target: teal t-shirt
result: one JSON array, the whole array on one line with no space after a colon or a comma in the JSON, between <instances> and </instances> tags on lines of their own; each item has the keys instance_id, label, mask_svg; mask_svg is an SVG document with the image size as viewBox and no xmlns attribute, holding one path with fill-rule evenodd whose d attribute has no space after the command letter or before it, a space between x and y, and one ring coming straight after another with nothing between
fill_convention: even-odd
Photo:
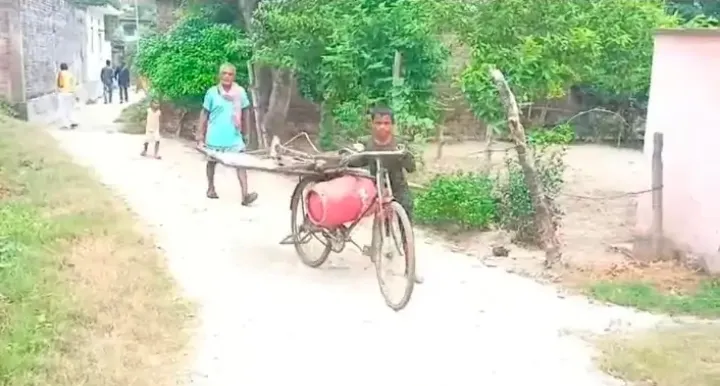
<instances>
[{"instance_id":1,"label":"teal t-shirt","mask_svg":"<svg viewBox=\"0 0 720 386\"><path fill-rule=\"evenodd\" d=\"M218 86L214 86L207 91L203 103L203 109L208 110L208 128L206 136L206 146L216 148L243 150L245 145L242 137L236 128L234 123L233 116L234 110L233 103L222 97L219 92ZM251 104L244 88L241 88L240 97L240 101L242 109L246 108Z\"/></svg>"}]
</instances>

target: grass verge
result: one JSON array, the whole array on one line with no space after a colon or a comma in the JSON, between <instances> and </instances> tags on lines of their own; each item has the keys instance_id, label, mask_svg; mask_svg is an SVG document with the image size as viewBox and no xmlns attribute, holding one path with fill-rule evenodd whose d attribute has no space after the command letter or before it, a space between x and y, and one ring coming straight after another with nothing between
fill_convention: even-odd
<instances>
[{"instance_id":1,"label":"grass verge","mask_svg":"<svg viewBox=\"0 0 720 386\"><path fill-rule=\"evenodd\" d=\"M188 339L185 328L190 306L178 297L163 260L125 206L83 168L74 165L47 134L33 126L0 116L0 258L0 385L26 386L33 385L176 385L180 361Z\"/></svg>"},{"instance_id":2,"label":"grass verge","mask_svg":"<svg viewBox=\"0 0 720 386\"><path fill-rule=\"evenodd\" d=\"M650 283L644 282L602 282L593 284L590 288L590 293L594 298L619 305L632 307L647 311L676 315L681 314L712 318L720 316L720 280L707 279L699 283L697 288L690 292L684 293L667 293L660 290Z\"/></svg>"},{"instance_id":3,"label":"grass verge","mask_svg":"<svg viewBox=\"0 0 720 386\"><path fill-rule=\"evenodd\" d=\"M720 325L688 323L683 325L640 332L611 334L599 338L598 347L601 352L600 365L607 373L631 382L639 386L720 386ZM646 311L674 315L689 315L707 318L720 318L720 281L673 263L657 263L639 268L631 266L603 272L595 280L584 283L590 296L603 301Z\"/></svg>"},{"instance_id":4,"label":"grass verge","mask_svg":"<svg viewBox=\"0 0 720 386\"><path fill-rule=\"evenodd\" d=\"M687 325L644 332L640 333L604 336L599 340L598 345L602 352L599 362L600 366L611 375L630 381L639 386L720 386L720 325Z\"/></svg>"}]
</instances>

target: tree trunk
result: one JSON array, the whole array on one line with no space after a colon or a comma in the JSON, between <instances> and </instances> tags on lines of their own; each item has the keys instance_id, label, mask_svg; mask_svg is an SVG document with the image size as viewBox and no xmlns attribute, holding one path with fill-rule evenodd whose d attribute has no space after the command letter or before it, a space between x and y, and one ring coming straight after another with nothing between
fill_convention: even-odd
<instances>
[{"instance_id":1,"label":"tree trunk","mask_svg":"<svg viewBox=\"0 0 720 386\"><path fill-rule=\"evenodd\" d=\"M269 108L270 100L273 88L273 72L271 68L258 64L254 64L254 77L255 87L257 94L257 105L260 115L266 117ZM241 12L243 28L250 35L252 28L252 17L261 1L262 0L238 0L238 6Z\"/></svg>"},{"instance_id":2,"label":"tree trunk","mask_svg":"<svg viewBox=\"0 0 720 386\"><path fill-rule=\"evenodd\" d=\"M167 32L176 20L175 12L179 7L179 2L176 0L156 0L157 20L156 18L157 30L160 34L161 33Z\"/></svg>"},{"instance_id":3,"label":"tree trunk","mask_svg":"<svg viewBox=\"0 0 720 386\"><path fill-rule=\"evenodd\" d=\"M524 179L529 191L535 212L535 221L541 246L545 251L545 265L548 269L561 260L560 242L557 237L550 207L541 182L535 167L535 162L532 153L528 151L524 128L520 122L519 111L516 100L503 75L500 71L493 69L490 72L506 110L509 128L516 147L519 162L524 174Z\"/></svg>"},{"instance_id":4,"label":"tree trunk","mask_svg":"<svg viewBox=\"0 0 720 386\"><path fill-rule=\"evenodd\" d=\"M290 69L279 69L273 71L272 92L270 96L267 112L263 115L263 126L269 137L277 136L283 138L285 124L294 86L294 78Z\"/></svg>"}]
</instances>

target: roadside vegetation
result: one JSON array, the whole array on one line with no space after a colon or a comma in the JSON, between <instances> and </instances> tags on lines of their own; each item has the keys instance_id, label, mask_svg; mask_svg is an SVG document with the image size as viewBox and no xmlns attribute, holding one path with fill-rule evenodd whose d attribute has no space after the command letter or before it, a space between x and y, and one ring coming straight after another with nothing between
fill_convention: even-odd
<instances>
[{"instance_id":1,"label":"roadside vegetation","mask_svg":"<svg viewBox=\"0 0 720 386\"><path fill-rule=\"evenodd\" d=\"M50 385L66 386L89 385L160 385L175 384L188 340L184 327L191 308L177 293L165 265L155 246L123 204L81 167L74 165L47 134L38 128L5 116L0 117L0 385L25 386Z\"/></svg>"},{"instance_id":2,"label":"roadside vegetation","mask_svg":"<svg viewBox=\"0 0 720 386\"><path fill-rule=\"evenodd\" d=\"M367 134L366 107L379 102L393 107L399 134L414 148L435 141L439 149L453 133L444 133L449 111L461 105L471 117L472 130L481 127L488 142L510 139L496 89L487 70L493 66L503 72L518 100L545 196L557 230L562 228L564 213L556 201L564 185L566 147L575 142L608 141L619 144L638 140L646 112L654 32L657 28L717 26L718 6L704 1L619 0L533 1L507 0L472 2L401 0L392 2L333 0L258 1L218 4L190 0L180 12L158 13L178 18L163 20L168 29L142 39L133 70L148 78L154 92L186 118L192 116L187 109L196 109L207 84L212 84L218 63L226 61L236 64L241 84L252 78L267 132L282 137L290 132L286 119L293 92L297 92L318 111L317 131L312 133L320 147L330 150ZM502 229L511 233L516 244L538 245L538 227L530 194L515 153L510 151L500 169L488 167L484 172L421 175L415 182L424 185L416 190L415 221L427 227L456 231L481 231ZM714 317L719 314L717 283L692 271L694 285L667 287L664 281L640 275L610 280L582 272L581 290L600 300L656 312ZM649 384L683 385L679 367L665 365L671 359L688 355L691 349L681 344L657 346L663 361L640 355L633 358L644 373L625 368L622 356L643 344L624 339L608 345L605 369L634 379L640 373ZM605 132L572 115L553 114L551 102L577 97L585 101L584 107L608 111L614 118ZM670 341L682 342L688 334L712 333L712 329L663 331ZM127 131L142 131L142 113L126 112ZM715 379L699 365L696 380ZM171 6L170 0L158 0L158 5ZM698 381L697 386L717 385ZM689 272L678 263L677 271ZM441 163L440 148L435 160ZM718 341L707 338L709 346ZM462 64L452 61L462 56Z\"/></svg>"}]
</instances>

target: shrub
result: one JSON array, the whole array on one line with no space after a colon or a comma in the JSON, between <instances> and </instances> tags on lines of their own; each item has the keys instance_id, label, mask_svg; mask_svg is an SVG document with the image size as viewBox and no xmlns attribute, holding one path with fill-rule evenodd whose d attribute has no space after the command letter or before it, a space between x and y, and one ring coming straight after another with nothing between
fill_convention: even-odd
<instances>
[{"instance_id":1,"label":"shrub","mask_svg":"<svg viewBox=\"0 0 720 386\"><path fill-rule=\"evenodd\" d=\"M19 115L18 113L12 105L11 103L4 99L0 99L0 115L1 115L13 118L17 118Z\"/></svg>"},{"instance_id":2,"label":"shrub","mask_svg":"<svg viewBox=\"0 0 720 386\"><path fill-rule=\"evenodd\" d=\"M181 103L199 103L207 89L217 83L218 69L223 62L233 63L237 69L237 83L248 84L247 63L251 55L251 46L243 31L233 25L213 23L199 16L191 16L182 20L166 34L150 36L141 40L139 51L134 60L134 66L139 74L147 77L153 90L159 97Z\"/></svg>"},{"instance_id":3,"label":"shrub","mask_svg":"<svg viewBox=\"0 0 720 386\"><path fill-rule=\"evenodd\" d=\"M497 203L493 193L493 179L486 175L467 173L468 174L440 175L433 179L427 189L417 195L415 201L415 217L418 223L437 226L450 225L458 225L464 229L486 229L496 220L497 210Z\"/></svg>"},{"instance_id":4,"label":"shrub","mask_svg":"<svg viewBox=\"0 0 720 386\"><path fill-rule=\"evenodd\" d=\"M515 158L506 159L507 172L506 179L499 177L495 180L496 192L498 200L498 216L499 224L502 228L515 232L515 241L532 244L537 244L538 228L535 222L535 211L522 169ZM545 147L536 147L535 152L535 165L545 194L545 198L550 206L555 227L559 227L559 222L562 212L555 201L563 186L565 166L563 160L565 152L565 147L554 147L549 145Z\"/></svg>"},{"instance_id":5,"label":"shrub","mask_svg":"<svg viewBox=\"0 0 720 386\"><path fill-rule=\"evenodd\" d=\"M120 115L114 122L122 124L120 131L127 134L144 134L147 114L147 110L149 106L149 99L147 97L138 102L130 105L121 111Z\"/></svg>"}]
</instances>

